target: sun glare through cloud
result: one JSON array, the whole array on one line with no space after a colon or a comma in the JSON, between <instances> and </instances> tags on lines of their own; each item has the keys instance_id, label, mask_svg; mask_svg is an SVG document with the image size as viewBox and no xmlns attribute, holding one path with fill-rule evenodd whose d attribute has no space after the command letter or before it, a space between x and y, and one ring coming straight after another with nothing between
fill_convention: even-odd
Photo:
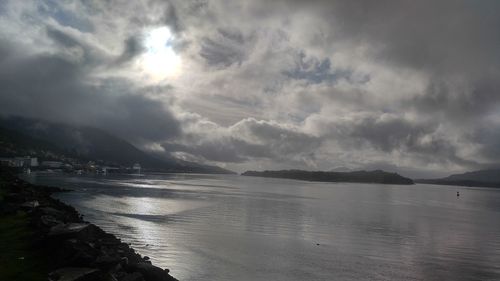
<instances>
[{"instance_id":1,"label":"sun glare through cloud","mask_svg":"<svg viewBox=\"0 0 500 281\"><path fill-rule=\"evenodd\" d=\"M171 44L174 39L174 36L171 32L168 27L160 27L148 31L144 41L144 45L147 51L141 56L139 62L142 68L153 80L158 81L177 76L180 72L181 60L180 56L175 53Z\"/></svg>"},{"instance_id":2,"label":"sun glare through cloud","mask_svg":"<svg viewBox=\"0 0 500 281\"><path fill-rule=\"evenodd\" d=\"M289 0L0 0L0 281L21 280L215 280L219 281L248 280L298 281L308 280L459 281L500 279L500 0L405 0L327 0L311 1Z\"/></svg>"}]
</instances>

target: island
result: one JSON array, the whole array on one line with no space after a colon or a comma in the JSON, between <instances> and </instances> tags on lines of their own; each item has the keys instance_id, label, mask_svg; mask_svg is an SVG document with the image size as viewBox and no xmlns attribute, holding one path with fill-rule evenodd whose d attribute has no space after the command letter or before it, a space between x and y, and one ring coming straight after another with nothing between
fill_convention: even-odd
<instances>
[{"instance_id":1,"label":"island","mask_svg":"<svg viewBox=\"0 0 500 281\"><path fill-rule=\"evenodd\" d=\"M491 169L489 170L481 170L463 173L461 174L453 174L449 176L444 178L430 179L420 179L414 180L418 183L440 185L464 186L469 187L483 187L500 188L500 169Z\"/></svg>"},{"instance_id":2,"label":"island","mask_svg":"<svg viewBox=\"0 0 500 281\"><path fill-rule=\"evenodd\" d=\"M265 170L267 171L247 171L241 174L244 176L266 177L273 178L282 178L309 181L332 182L370 183L388 184L409 185L414 184L413 180L402 176L396 173L391 173L380 170L370 171L335 172L327 171L316 171L294 170L285 170L271 171Z\"/></svg>"}]
</instances>

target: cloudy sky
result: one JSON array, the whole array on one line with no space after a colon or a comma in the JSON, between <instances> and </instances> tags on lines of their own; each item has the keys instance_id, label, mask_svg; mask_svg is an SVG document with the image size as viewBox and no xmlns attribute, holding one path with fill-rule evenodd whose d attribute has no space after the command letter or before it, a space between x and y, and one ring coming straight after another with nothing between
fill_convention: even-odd
<instances>
[{"instance_id":1,"label":"cloudy sky","mask_svg":"<svg viewBox=\"0 0 500 281\"><path fill-rule=\"evenodd\" d=\"M126 139L141 148L158 154L171 154L183 159L219 165L236 171L296 168L315 170L371 169L380 168L415 177L444 175L448 173L496 166L500 155L500 0L407 1L401 0L361 1L222 1L216 0L144 1L31 1L5 0L0 2L0 114L18 115L99 127Z\"/></svg>"}]
</instances>

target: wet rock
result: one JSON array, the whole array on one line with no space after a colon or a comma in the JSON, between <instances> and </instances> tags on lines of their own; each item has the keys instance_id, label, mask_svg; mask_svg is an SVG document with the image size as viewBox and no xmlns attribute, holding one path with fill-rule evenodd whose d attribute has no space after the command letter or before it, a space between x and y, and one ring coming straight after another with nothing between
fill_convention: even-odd
<instances>
[{"instance_id":1,"label":"wet rock","mask_svg":"<svg viewBox=\"0 0 500 281\"><path fill-rule=\"evenodd\" d=\"M122 243L120 239L119 239L114 236L107 236L98 240L102 245L108 245L112 246L121 244Z\"/></svg>"},{"instance_id":2,"label":"wet rock","mask_svg":"<svg viewBox=\"0 0 500 281\"><path fill-rule=\"evenodd\" d=\"M17 209L17 206L13 204L9 203L6 203L0 202L0 215L7 215L16 213Z\"/></svg>"},{"instance_id":3,"label":"wet rock","mask_svg":"<svg viewBox=\"0 0 500 281\"><path fill-rule=\"evenodd\" d=\"M69 238L76 238L85 241L94 241L98 239L98 237L102 235L103 231L94 225L86 223L69 223L65 224L59 224L51 228L48 234L49 237L60 239Z\"/></svg>"},{"instance_id":4,"label":"wet rock","mask_svg":"<svg viewBox=\"0 0 500 281\"><path fill-rule=\"evenodd\" d=\"M100 254L99 250L95 249L91 244L77 239L69 239L64 241L60 247L58 252L57 257L58 264L68 266L93 266L96 259Z\"/></svg>"},{"instance_id":5,"label":"wet rock","mask_svg":"<svg viewBox=\"0 0 500 281\"><path fill-rule=\"evenodd\" d=\"M52 227L56 225L63 223L52 216L48 215L44 215L40 217L40 221L41 225L45 226L46 227Z\"/></svg>"},{"instance_id":6,"label":"wet rock","mask_svg":"<svg viewBox=\"0 0 500 281\"><path fill-rule=\"evenodd\" d=\"M21 208L26 209L33 209L40 206L39 202L36 200L34 201L28 201L22 204L21 203Z\"/></svg>"},{"instance_id":7,"label":"wet rock","mask_svg":"<svg viewBox=\"0 0 500 281\"><path fill-rule=\"evenodd\" d=\"M22 194L18 193L11 193L4 195L4 201L6 202L17 203L21 203L26 201L25 197Z\"/></svg>"},{"instance_id":8,"label":"wet rock","mask_svg":"<svg viewBox=\"0 0 500 281\"><path fill-rule=\"evenodd\" d=\"M135 273L127 274L125 275L120 278L119 281L145 281L142 274L138 272L133 272Z\"/></svg>"},{"instance_id":9,"label":"wet rock","mask_svg":"<svg viewBox=\"0 0 500 281\"><path fill-rule=\"evenodd\" d=\"M42 207L38 210L44 215L46 215L51 216L59 220L64 220L65 216L64 212L55 209L51 207Z\"/></svg>"},{"instance_id":10,"label":"wet rock","mask_svg":"<svg viewBox=\"0 0 500 281\"><path fill-rule=\"evenodd\" d=\"M84 230L85 228L89 227L90 224L84 223L69 223L67 224L60 224L55 226L50 229L49 236L59 236L63 235L74 234Z\"/></svg>"},{"instance_id":11,"label":"wet rock","mask_svg":"<svg viewBox=\"0 0 500 281\"><path fill-rule=\"evenodd\" d=\"M133 272L138 272L142 274L145 280L146 281L168 281L177 280L168 274L170 270L166 269L165 270L150 264L141 262L142 263L130 264L128 267L129 270Z\"/></svg>"},{"instance_id":12,"label":"wet rock","mask_svg":"<svg viewBox=\"0 0 500 281\"><path fill-rule=\"evenodd\" d=\"M108 269L113 267L123 262L122 258L118 256L109 256L105 255L107 256L99 256L94 262L96 266L100 268L104 268Z\"/></svg>"},{"instance_id":13,"label":"wet rock","mask_svg":"<svg viewBox=\"0 0 500 281\"><path fill-rule=\"evenodd\" d=\"M102 280L100 277L99 270L92 268L70 267L61 268L54 271L49 274L50 280L59 281L89 281Z\"/></svg>"},{"instance_id":14,"label":"wet rock","mask_svg":"<svg viewBox=\"0 0 500 281\"><path fill-rule=\"evenodd\" d=\"M152 265L149 257L143 257L128 245L113 235L105 232L93 224L85 223L76 209L50 196L53 189L34 185L15 179L15 174L3 173L0 169L0 177L9 183L3 202L0 202L0 214L14 213L22 208L30 211L26 213L30 218L30 225L37 233L34 244L47 250L48 258L51 262L51 268L60 268L49 275L49 281L87 281L91 280L100 281L175 281L176 279L169 275L169 271Z\"/></svg>"}]
</instances>

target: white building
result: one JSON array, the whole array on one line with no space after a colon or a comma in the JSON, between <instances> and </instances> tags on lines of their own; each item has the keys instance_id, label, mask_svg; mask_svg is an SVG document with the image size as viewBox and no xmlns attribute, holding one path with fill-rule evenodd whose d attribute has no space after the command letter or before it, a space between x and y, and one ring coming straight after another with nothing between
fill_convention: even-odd
<instances>
[{"instance_id":1,"label":"white building","mask_svg":"<svg viewBox=\"0 0 500 281\"><path fill-rule=\"evenodd\" d=\"M140 174L141 172L141 165L139 163L135 163L132 168L134 173Z\"/></svg>"},{"instance_id":2,"label":"white building","mask_svg":"<svg viewBox=\"0 0 500 281\"><path fill-rule=\"evenodd\" d=\"M42 161L41 165L42 167L51 168L61 168L63 167L63 163L58 161Z\"/></svg>"},{"instance_id":3,"label":"white building","mask_svg":"<svg viewBox=\"0 0 500 281\"><path fill-rule=\"evenodd\" d=\"M28 156L23 157L4 158L0 158L0 160L3 166L18 167L16 168L27 167L37 167L38 165L38 159L36 158L32 158Z\"/></svg>"}]
</instances>

